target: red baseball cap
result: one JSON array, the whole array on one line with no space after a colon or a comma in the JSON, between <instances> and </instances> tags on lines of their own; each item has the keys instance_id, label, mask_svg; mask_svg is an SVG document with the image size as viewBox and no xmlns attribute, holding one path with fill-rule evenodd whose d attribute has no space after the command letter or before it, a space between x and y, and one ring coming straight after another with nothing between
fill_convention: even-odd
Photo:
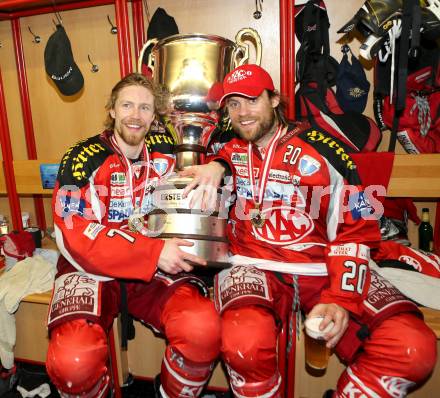
<instances>
[{"instance_id":1,"label":"red baseball cap","mask_svg":"<svg viewBox=\"0 0 440 398\"><path fill-rule=\"evenodd\" d=\"M223 86L222 82L215 82L210 88L208 91L206 98L207 102L211 101L213 102L220 101L224 93L223 92Z\"/></svg>"},{"instance_id":2,"label":"red baseball cap","mask_svg":"<svg viewBox=\"0 0 440 398\"><path fill-rule=\"evenodd\" d=\"M246 64L236 68L226 75L223 81L223 89L224 93L219 103L223 105L224 100L229 96L234 95L239 95L251 98L259 97L265 89L272 91L275 90L272 78L262 67L254 64Z\"/></svg>"}]
</instances>

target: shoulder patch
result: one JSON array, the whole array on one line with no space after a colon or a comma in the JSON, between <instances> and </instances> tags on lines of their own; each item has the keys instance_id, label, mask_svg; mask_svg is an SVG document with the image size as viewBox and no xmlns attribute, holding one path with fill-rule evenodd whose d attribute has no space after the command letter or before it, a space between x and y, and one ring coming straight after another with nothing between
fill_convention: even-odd
<instances>
[{"instance_id":1,"label":"shoulder patch","mask_svg":"<svg viewBox=\"0 0 440 398\"><path fill-rule=\"evenodd\" d=\"M145 140L148 149L150 153L157 152L168 154L174 154L174 147L177 142L175 132L170 130L170 128L175 129L169 124L164 125L162 124L153 124L150 130L146 136Z\"/></svg>"},{"instance_id":2,"label":"shoulder patch","mask_svg":"<svg viewBox=\"0 0 440 398\"><path fill-rule=\"evenodd\" d=\"M67 150L62 159L57 177L60 186L67 185L74 185L81 187L87 184L89 178L92 174L105 160L113 151L101 140L99 135L97 135L84 140L80 141Z\"/></svg>"},{"instance_id":3,"label":"shoulder patch","mask_svg":"<svg viewBox=\"0 0 440 398\"><path fill-rule=\"evenodd\" d=\"M355 152L355 150L337 138L325 132L313 128L309 128L298 135L299 138L310 145L315 148L315 150L328 160L331 165L346 179L349 184L354 185L360 185L361 183L355 164L349 153Z\"/></svg>"}]
</instances>

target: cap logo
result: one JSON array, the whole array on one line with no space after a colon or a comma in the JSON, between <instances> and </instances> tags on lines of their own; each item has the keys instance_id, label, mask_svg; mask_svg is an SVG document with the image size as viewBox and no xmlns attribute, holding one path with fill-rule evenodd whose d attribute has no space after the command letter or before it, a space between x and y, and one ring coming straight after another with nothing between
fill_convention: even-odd
<instances>
[{"instance_id":1,"label":"cap logo","mask_svg":"<svg viewBox=\"0 0 440 398\"><path fill-rule=\"evenodd\" d=\"M252 71L238 70L237 70L233 72L231 76L228 77L227 82L230 84L232 84L245 79L251 76L252 76Z\"/></svg>"},{"instance_id":2,"label":"cap logo","mask_svg":"<svg viewBox=\"0 0 440 398\"><path fill-rule=\"evenodd\" d=\"M73 70L72 66L70 66L66 73L61 76L51 75L51 78L54 80L60 81L65 79L71 74Z\"/></svg>"},{"instance_id":3,"label":"cap logo","mask_svg":"<svg viewBox=\"0 0 440 398\"><path fill-rule=\"evenodd\" d=\"M349 96L356 98L359 98L365 94L366 94L365 90L359 87L353 87L349 89Z\"/></svg>"}]
</instances>

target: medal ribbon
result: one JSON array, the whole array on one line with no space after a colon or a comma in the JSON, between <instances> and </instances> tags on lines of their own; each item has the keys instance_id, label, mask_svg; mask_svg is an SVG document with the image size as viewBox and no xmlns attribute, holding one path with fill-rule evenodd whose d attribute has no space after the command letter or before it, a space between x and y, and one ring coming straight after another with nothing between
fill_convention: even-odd
<instances>
[{"instance_id":1,"label":"medal ribbon","mask_svg":"<svg viewBox=\"0 0 440 398\"><path fill-rule=\"evenodd\" d=\"M248 171L251 188L252 197L256 208L260 209L263 201L269 173L275 150L275 147L279 140L283 131L281 124L269 143L268 148L263 160L263 168L259 182L260 182L259 187L257 186L256 181L254 176L253 161L253 151L252 149L253 145L250 141L248 144L248 157L247 161Z\"/></svg>"},{"instance_id":2,"label":"medal ribbon","mask_svg":"<svg viewBox=\"0 0 440 398\"><path fill-rule=\"evenodd\" d=\"M110 139L115 149L118 154L124 161L126 168L128 172L129 188L132 202L133 206L133 210L135 213L136 205L136 198L137 196L134 191L135 181L133 170L133 166L127 157L121 151L113 134ZM140 198L139 205L139 209L141 209L143 200L145 196L150 173L150 157L145 142L142 151L143 157L147 164L147 168L144 179L143 184L140 186L143 187L143 192Z\"/></svg>"}]
</instances>

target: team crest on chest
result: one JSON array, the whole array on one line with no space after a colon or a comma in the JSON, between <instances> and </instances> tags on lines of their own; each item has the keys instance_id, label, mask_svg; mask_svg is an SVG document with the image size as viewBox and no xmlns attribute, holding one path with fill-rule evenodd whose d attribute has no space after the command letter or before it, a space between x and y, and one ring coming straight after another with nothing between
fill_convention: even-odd
<instances>
[{"instance_id":1,"label":"team crest on chest","mask_svg":"<svg viewBox=\"0 0 440 398\"><path fill-rule=\"evenodd\" d=\"M286 206L277 206L262 210L261 217L265 219L264 227L258 228L253 227L253 232L257 239L264 241L273 245L288 245L300 242L303 238L311 233L314 229L314 224L309 214L297 208Z\"/></svg>"}]
</instances>

